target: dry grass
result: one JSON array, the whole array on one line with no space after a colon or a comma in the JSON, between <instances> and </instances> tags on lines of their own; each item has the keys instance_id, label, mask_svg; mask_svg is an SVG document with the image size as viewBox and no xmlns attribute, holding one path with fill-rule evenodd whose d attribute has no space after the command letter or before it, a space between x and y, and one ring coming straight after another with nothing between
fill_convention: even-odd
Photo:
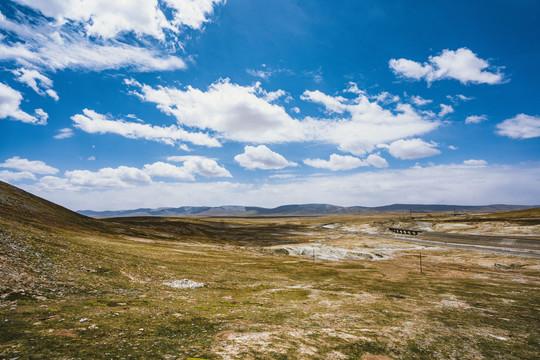
<instances>
[{"instance_id":1,"label":"dry grass","mask_svg":"<svg viewBox=\"0 0 540 360\"><path fill-rule=\"evenodd\" d=\"M81 222L77 231L37 220L30 222L2 216L0 224L0 358L39 359L98 358L133 359L379 359L536 359L540 348L540 272L539 258L437 246L433 247L322 227L329 224L352 227L378 226L391 219L392 215L370 215L321 218L239 219L127 219L96 222L96 231ZM311 257L294 257L269 253L267 246L324 243L332 246L382 252L389 256L383 260L314 261ZM175 289L162 285L163 281L183 278L206 283L205 287L193 289ZM423 275L419 270L419 251L423 257Z\"/></svg>"}]
</instances>

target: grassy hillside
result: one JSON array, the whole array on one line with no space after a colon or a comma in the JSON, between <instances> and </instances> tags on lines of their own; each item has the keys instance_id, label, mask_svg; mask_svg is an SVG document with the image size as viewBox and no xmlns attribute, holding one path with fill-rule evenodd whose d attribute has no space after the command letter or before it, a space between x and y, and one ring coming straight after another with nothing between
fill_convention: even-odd
<instances>
[{"instance_id":1,"label":"grassy hillside","mask_svg":"<svg viewBox=\"0 0 540 360\"><path fill-rule=\"evenodd\" d=\"M23 190L1 181L0 182L0 217L3 226L28 226L38 229L89 229L98 230L102 225L102 223L62 207L58 205L33 195Z\"/></svg>"},{"instance_id":2,"label":"grassy hillside","mask_svg":"<svg viewBox=\"0 0 540 360\"><path fill-rule=\"evenodd\" d=\"M422 247L392 240L337 231L321 225L347 220L347 226L368 227L382 218L378 215L319 218L254 219L196 219L128 218L99 221L79 216L60 207L8 186L3 186L0 209L0 358L37 359L190 359L490 359L536 359L540 345L540 320L537 316L540 302L540 262L535 258L466 250ZM308 256L294 257L272 253L269 244L323 243L328 246L361 249L388 254L383 260L319 261ZM163 282L182 279L205 283L204 287L182 289L166 286ZM423 274L419 270L418 253L422 252Z\"/></svg>"}]
</instances>

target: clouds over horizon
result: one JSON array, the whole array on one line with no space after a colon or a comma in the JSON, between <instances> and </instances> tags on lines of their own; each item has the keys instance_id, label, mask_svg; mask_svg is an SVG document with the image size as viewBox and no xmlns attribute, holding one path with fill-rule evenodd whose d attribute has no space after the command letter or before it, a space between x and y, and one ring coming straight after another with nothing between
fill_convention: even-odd
<instances>
[{"instance_id":1,"label":"clouds over horizon","mask_svg":"<svg viewBox=\"0 0 540 360\"><path fill-rule=\"evenodd\" d=\"M468 48L463 47L454 51L447 49L443 50L441 54L436 56L430 56L427 62L421 63L403 58L390 60L389 65L396 75L406 78L416 80L424 80L429 84L435 81L446 79L454 79L459 81L463 84L473 83L474 84L501 84L504 80L504 75L501 71L501 68L495 68L494 72L490 71L491 66L488 61L480 58Z\"/></svg>"},{"instance_id":2,"label":"clouds over horizon","mask_svg":"<svg viewBox=\"0 0 540 360\"><path fill-rule=\"evenodd\" d=\"M52 176L60 171L40 161L32 161L15 156L0 164L0 168L14 169L18 171L0 170L0 180L9 181L33 180L38 181L35 186L48 190L79 191L86 188L121 188L153 183L153 177L174 179L184 181L196 181L195 174L207 178L232 177L228 170L218 164L216 160L200 156L170 156L167 161L182 162L182 167L163 162L158 162L147 164L140 168L125 166L102 168L96 171L82 170L73 170L65 171L64 177ZM38 180L36 175L45 175Z\"/></svg>"},{"instance_id":3,"label":"clouds over horizon","mask_svg":"<svg viewBox=\"0 0 540 360\"><path fill-rule=\"evenodd\" d=\"M214 206L229 204L240 204L248 206L274 207L285 204L318 202L344 206L362 205L367 206L377 206L395 203L418 203L420 198L423 203L466 205L483 205L497 203L532 205L540 203L540 196L537 191L540 186L540 168L532 163L529 167L515 166L487 165L484 160L469 160L462 164L433 165L424 167L416 166L405 169L387 169L358 173L346 176L334 175L305 178L297 178L293 182L264 183L259 185L227 181L209 182L185 182L177 183L155 182L117 188L88 188L84 191L74 191L66 185L45 187L45 180L35 185L22 185L24 189L73 209L111 210L130 209L143 207ZM140 180L137 174L123 178L135 182ZM50 177L49 183L58 182L58 178Z\"/></svg>"}]
</instances>

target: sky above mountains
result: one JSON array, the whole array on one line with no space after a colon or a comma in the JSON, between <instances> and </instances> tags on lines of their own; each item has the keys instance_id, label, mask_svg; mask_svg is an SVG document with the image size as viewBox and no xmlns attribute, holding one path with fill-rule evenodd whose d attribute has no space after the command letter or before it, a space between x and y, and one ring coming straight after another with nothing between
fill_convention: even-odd
<instances>
[{"instance_id":1,"label":"sky above mountains","mask_svg":"<svg viewBox=\"0 0 540 360\"><path fill-rule=\"evenodd\" d=\"M540 205L540 71L540 26L537 20L540 4L534 0L456 1L390 1L186 0L9 0L0 2L0 179L72 209L113 210L146 207L211 206L234 204L271 207L290 203L323 203L374 206L396 203L429 203L475 205L497 203Z\"/></svg>"}]
</instances>

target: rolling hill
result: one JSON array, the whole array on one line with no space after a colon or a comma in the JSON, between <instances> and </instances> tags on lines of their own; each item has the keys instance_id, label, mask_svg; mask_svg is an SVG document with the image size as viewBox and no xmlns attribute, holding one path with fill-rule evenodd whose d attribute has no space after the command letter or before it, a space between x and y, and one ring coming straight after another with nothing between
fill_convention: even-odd
<instances>
[{"instance_id":1,"label":"rolling hill","mask_svg":"<svg viewBox=\"0 0 540 360\"><path fill-rule=\"evenodd\" d=\"M233 205L213 207L200 207L184 206L176 208L159 208L155 209L143 208L131 210L105 211L79 210L78 213L88 216L99 218L114 217L153 216L177 217L194 216L259 216L263 217L298 216L320 216L329 215L396 212L419 212L423 213L448 211L465 212L502 212L534 208L536 206L498 204L479 206L471 206L428 204L397 204L375 207L354 206L346 207L327 204L292 204L271 208L244 206L237 206Z\"/></svg>"}]
</instances>

